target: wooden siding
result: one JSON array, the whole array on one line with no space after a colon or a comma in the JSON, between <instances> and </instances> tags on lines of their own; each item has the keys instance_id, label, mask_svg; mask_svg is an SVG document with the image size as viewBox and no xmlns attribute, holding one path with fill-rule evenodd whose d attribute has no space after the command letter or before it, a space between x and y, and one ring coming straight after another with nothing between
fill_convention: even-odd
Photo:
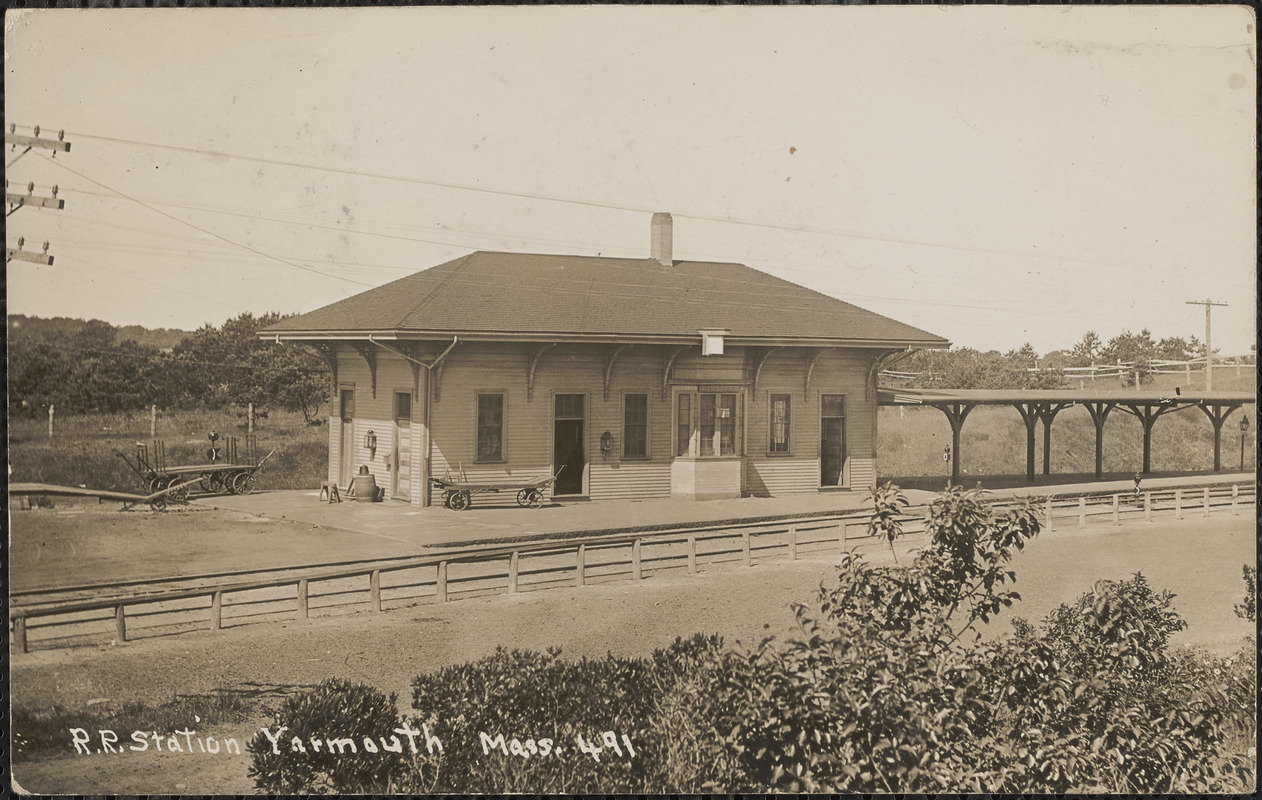
<instances>
[{"instance_id":1,"label":"wooden siding","mask_svg":"<svg viewBox=\"0 0 1262 800\"><path fill-rule=\"evenodd\" d=\"M554 394L585 394L584 450L587 466L583 489L591 499L637 499L669 495L670 426L669 403L662 403L660 393L663 359L657 348L630 348L621 352L612 369L608 402L604 398L605 365L610 348L562 344L544 351L537 363L531 400L527 400L527 376L532 349L531 345L463 344L448 356L441 387L441 401L435 404L430 416L434 432L433 475L457 474L462 467L469 480L520 480L554 473ZM504 393L503 463L476 463L476 396L480 393ZM648 395L648 459L622 460L623 395L628 391ZM608 454L600 452L601 435L607 430L614 438L614 450Z\"/></svg>"},{"instance_id":2,"label":"wooden siding","mask_svg":"<svg viewBox=\"0 0 1262 800\"><path fill-rule=\"evenodd\" d=\"M340 449L341 427L340 411L337 405L337 399L335 394L332 411L330 414L328 426L329 439L328 448L329 453L326 478L329 482L337 484L339 480L339 467L341 455Z\"/></svg>"},{"instance_id":3,"label":"wooden siding","mask_svg":"<svg viewBox=\"0 0 1262 800\"><path fill-rule=\"evenodd\" d=\"M529 362L539 345L520 343L463 343L446 356L441 382L441 399L431 407L432 452L424 422L427 372L416 385L410 363L383 349L378 354L376 398L366 362L348 347L340 347L338 381L355 385L354 466L366 465L381 487L391 486L386 458L391 448L394 392L415 391L410 441L400 444L411 449L410 501L419 504L427 491L427 476L464 473L469 480L526 480L554 473L553 441L554 395L558 393L585 395L584 449L587 464L582 489L592 500L661 498L676 494L704 495L725 490L717 484L711 488L694 467L684 487L672 480L673 401L661 399L664 362L671 348L639 345L622 349L614 362L605 399L606 368L613 346L561 344L543 351L536 366L531 400L526 400ZM748 386L753 377L743 348L731 348L727 355L705 359L690 352L681 355L669 377L672 384L741 383L746 384L743 425L745 462L740 469L742 492L761 496L816 491L820 482L820 394L838 393L846 396L847 485L860 489L874 484L875 397L863 397L868 361L864 351L828 350L817 359L809 391L805 385L805 372L811 351L788 348L772 353L763 365L756 390ZM476 398L479 393L504 394L503 462L476 463ZM648 458L623 458L625 393L648 395ZM790 451L787 455L769 454L770 394L791 395ZM335 403L329 425L329 479L338 479L340 423ZM375 457L363 446L368 430L375 431L379 442ZM600 451L601 437L607 430L614 439L611 452Z\"/></svg>"},{"instance_id":4,"label":"wooden siding","mask_svg":"<svg viewBox=\"0 0 1262 800\"><path fill-rule=\"evenodd\" d=\"M849 468L849 486L855 490L874 488L876 484L876 463L874 458L856 457L851 457Z\"/></svg>"},{"instance_id":5,"label":"wooden siding","mask_svg":"<svg viewBox=\"0 0 1262 800\"><path fill-rule=\"evenodd\" d=\"M868 365L867 355L861 350L827 350L817 359L809 389L804 384L811 351L784 349L770 354L758 377L758 384L748 404L746 454L746 492L756 495L775 495L814 491L820 489L820 398L823 393L845 395L847 460L842 485L860 488L871 485L875 438L873 421L877 408L875 396L864 397L864 388ZM770 398L771 394L790 394L789 453L785 455L770 453Z\"/></svg>"},{"instance_id":6,"label":"wooden siding","mask_svg":"<svg viewBox=\"0 0 1262 800\"><path fill-rule=\"evenodd\" d=\"M386 457L391 454L393 433L393 400L395 392L414 392L414 379L410 364L400 357L382 349L377 356L377 374L376 397L372 392L372 379L368 366L362 357L349 348L339 348L338 373L340 383L355 383L355 415L352 440L354 472L358 474L359 466L367 466L378 487L384 488L389 497L391 478ZM330 474L335 478L340 455L337 440L330 439ZM373 431L378 439L375 454L365 446L365 439L369 431ZM418 427L416 417L418 406L423 406L413 396L413 438ZM412 440L405 440L400 446L413 447ZM335 406L330 416L337 418L338 410ZM411 483L414 489L419 483L414 479ZM412 464L416 463L414 450ZM331 437L335 434L331 425Z\"/></svg>"},{"instance_id":7,"label":"wooden siding","mask_svg":"<svg viewBox=\"0 0 1262 800\"><path fill-rule=\"evenodd\" d=\"M752 456L747 459L746 467L745 488L747 493L756 496L771 496L818 491L820 482L820 461L816 458L778 457L758 457Z\"/></svg>"}]
</instances>

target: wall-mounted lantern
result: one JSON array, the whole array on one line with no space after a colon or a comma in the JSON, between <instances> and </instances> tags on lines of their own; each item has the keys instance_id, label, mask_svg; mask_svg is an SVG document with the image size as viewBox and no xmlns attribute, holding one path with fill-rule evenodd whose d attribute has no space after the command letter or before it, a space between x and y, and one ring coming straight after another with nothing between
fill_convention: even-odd
<instances>
[{"instance_id":1,"label":"wall-mounted lantern","mask_svg":"<svg viewBox=\"0 0 1262 800\"><path fill-rule=\"evenodd\" d=\"M614 446L614 440L613 436L609 431L605 431L601 436L600 445L602 453L612 453Z\"/></svg>"},{"instance_id":2,"label":"wall-mounted lantern","mask_svg":"<svg viewBox=\"0 0 1262 800\"><path fill-rule=\"evenodd\" d=\"M365 448L370 451L370 456L375 458L375 452L377 448L377 437L374 431L371 430L366 433L364 444Z\"/></svg>"}]
</instances>

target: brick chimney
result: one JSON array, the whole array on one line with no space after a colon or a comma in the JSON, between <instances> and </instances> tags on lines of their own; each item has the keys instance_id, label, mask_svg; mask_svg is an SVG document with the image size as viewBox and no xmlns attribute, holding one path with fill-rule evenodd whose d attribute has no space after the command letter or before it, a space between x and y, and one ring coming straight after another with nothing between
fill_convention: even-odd
<instances>
[{"instance_id":1,"label":"brick chimney","mask_svg":"<svg viewBox=\"0 0 1262 800\"><path fill-rule=\"evenodd\" d=\"M651 222L651 257L664 266L673 266L673 221L670 213L658 212L653 215Z\"/></svg>"}]
</instances>

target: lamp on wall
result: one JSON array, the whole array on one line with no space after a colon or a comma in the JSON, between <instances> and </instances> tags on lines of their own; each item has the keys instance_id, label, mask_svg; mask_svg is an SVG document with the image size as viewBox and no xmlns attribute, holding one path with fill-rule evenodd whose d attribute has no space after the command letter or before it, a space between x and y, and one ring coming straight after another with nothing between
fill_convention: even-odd
<instances>
[{"instance_id":1,"label":"lamp on wall","mask_svg":"<svg viewBox=\"0 0 1262 800\"><path fill-rule=\"evenodd\" d=\"M370 456L375 458L375 452L377 448L377 437L374 431L371 430L366 433L364 444L365 448L370 451Z\"/></svg>"},{"instance_id":2,"label":"lamp on wall","mask_svg":"<svg viewBox=\"0 0 1262 800\"><path fill-rule=\"evenodd\" d=\"M613 451L614 445L613 435L609 431L605 431L601 437L600 443L601 451L604 453L609 453Z\"/></svg>"}]
</instances>

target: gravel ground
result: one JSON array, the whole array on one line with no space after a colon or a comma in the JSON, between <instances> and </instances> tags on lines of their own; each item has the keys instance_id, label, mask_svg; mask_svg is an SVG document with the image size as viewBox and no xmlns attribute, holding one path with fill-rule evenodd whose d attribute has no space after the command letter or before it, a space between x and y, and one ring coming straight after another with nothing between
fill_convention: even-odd
<instances>
[{"instance_id":1,"label":"gravel ground","mask_svg":"<svg viewBox=\"0 0 1262 800\"><path fill-rule=\"evenodd\" d=\"M37 709L57 703L73 710L95 699L162 701L181 695L250 684L312 685L328 677L344 677L399 694L403 708L410 702L409 680L419 673L485 656L497 646L540 649L559 643L567 656L642 655L693 632L718 633L731 642L754 644L767 633L784 634L793 625L789 602L810 599L818 585L833 575L834 555L799 561L713 568L698 575L655 575L637 584L626 582L463 600L454 603L298 623L257 625L216 634L204 632L106 647L13 654L11 690L15 704ZM1086 590L1097 577L1123 578L1141 568L1155 587L1172 589L1180 596L1175 605L1190 621L1190 630L1176 639L1228 652L1255 629L1232 614L1231 606L1244 595L1239 566L1256 560L1253 520L1247 512L1239 517L1161 522L1049 535L1031 545L1015 564L1025 602L1018 613L1033 619ZM17 765L17 780L30 791L84 793L249 793L248 758L196 756L160 759L146 752L114 760L106 755L73 756ZM258 727L244 724L236 735L246 738Z\"/></svg>"}]
</instances>

